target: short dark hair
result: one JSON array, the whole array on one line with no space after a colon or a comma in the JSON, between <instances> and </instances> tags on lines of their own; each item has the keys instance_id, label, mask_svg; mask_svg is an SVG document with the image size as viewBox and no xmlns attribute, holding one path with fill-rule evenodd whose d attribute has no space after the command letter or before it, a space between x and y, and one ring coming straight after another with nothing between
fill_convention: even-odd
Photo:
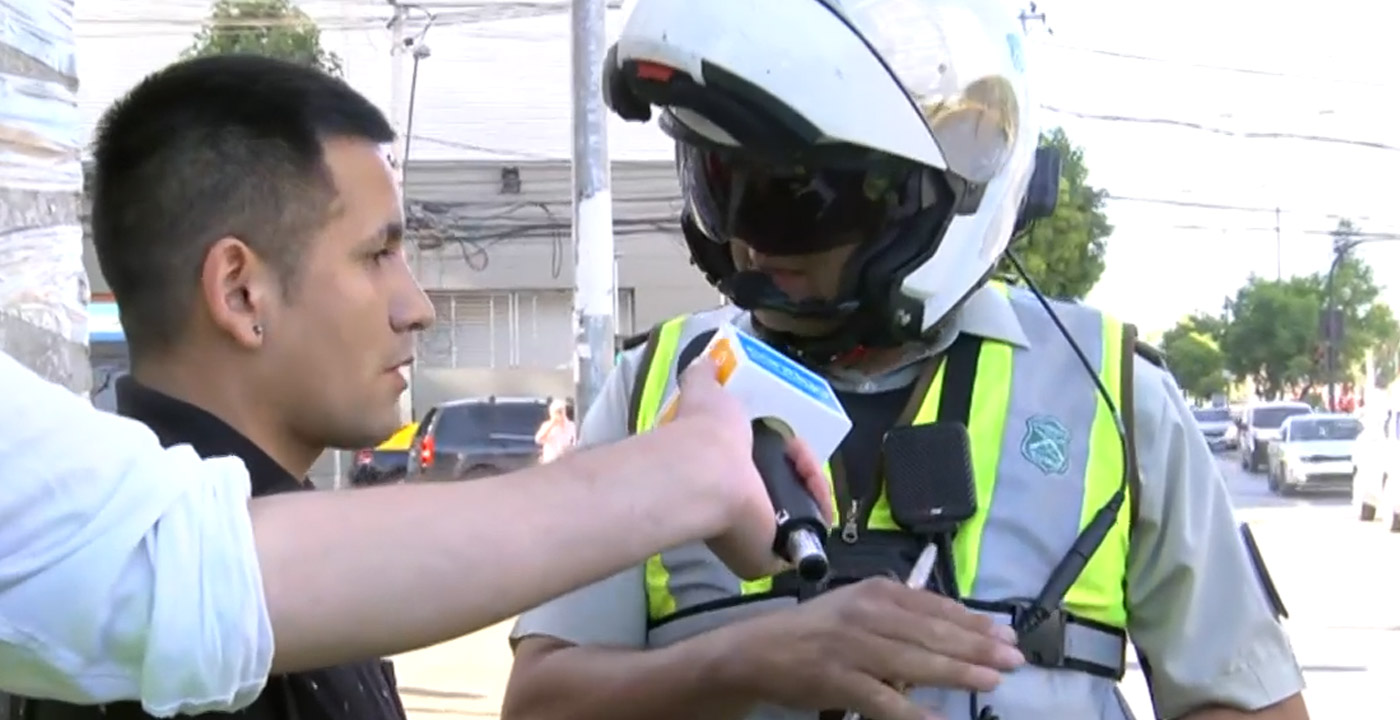
<instances>
[{"instance_id":1,"label":"short dark hair","mask_svg":"<svg viewBox=\"0 0 1400 720\"><path fill-rule=\"evenodd\" d=\"M386 144L395 138L391 124L371 102L340 80L314 68L256 55L221 55L182 61L148 76L102 116L94 143L95 166L90 182L92 238L99 266L116 299L132 359L174 346L197 294L202 264L209 249L223 236L237 236L277 269L288 291L292 287L305 239L325 224L334 190L324 160L323 141L333 138L351 138Z\"/></svg>"}]
</instances>

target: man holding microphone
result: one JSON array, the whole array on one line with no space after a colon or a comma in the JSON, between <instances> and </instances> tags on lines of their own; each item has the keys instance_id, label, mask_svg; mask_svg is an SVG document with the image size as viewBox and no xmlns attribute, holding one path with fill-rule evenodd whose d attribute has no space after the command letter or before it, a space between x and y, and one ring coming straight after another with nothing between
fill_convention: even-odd
<instances>
[{"instance_id":1,"label":"man holding microphone","mask_svg":"<svg viewBox=\"0 0 1400 720\"><path fill-rule=\"evenodd\" d=\"M497 479L328 493L303 492L306 469L326 447L362 447L393 432L412 335L432 321L431 308L403 260L400 196L380 149L392 136L380 111L337 79L271 59L229 56L183 62L152 75L106 114L98 132L93 205L94 245L120 307L133 358L133 376L119 386L119 416L105 414L0 355L6 411L0 418L0 689L27 697L12 708L28 719L164 716L238 710L251 717L401 718L392 678L374 659L470 633L683 542L705 539L738 573L756 577L775 571L773 508L751 461L748 416L716 385L713 366L702 363L684 377L685 395L672 428ZM822 482L815 460L796 443L788 448L812 491Z\"/></svg>"}]
</instances>

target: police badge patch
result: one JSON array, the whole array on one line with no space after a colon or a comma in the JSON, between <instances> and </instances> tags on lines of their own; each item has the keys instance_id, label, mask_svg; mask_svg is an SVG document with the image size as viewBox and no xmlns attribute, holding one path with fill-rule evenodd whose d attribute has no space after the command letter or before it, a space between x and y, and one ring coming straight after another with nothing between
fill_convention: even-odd
<instances>
[{"instance_id":1,"label":"police badge patch","mask_svg":"<svg viewBox=\"0 0 1400 720\"><path fill-rule=\"evenodd\" d=\"M1067 472L1069 463L1068 448L1070 441L1070 432L1059 419L1048 415L1035 415L1026 420L1026 431L1021 441L1020 450L1024 458L1047 475L1062 475Z\"/></svg>"}]
</instances>

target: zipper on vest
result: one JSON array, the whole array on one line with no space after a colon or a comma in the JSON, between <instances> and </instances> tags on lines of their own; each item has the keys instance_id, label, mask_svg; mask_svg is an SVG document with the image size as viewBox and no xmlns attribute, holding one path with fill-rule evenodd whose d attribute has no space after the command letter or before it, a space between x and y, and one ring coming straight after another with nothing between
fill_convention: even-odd
<instances>
[{"instance_id":1,"label":"zipper on vest","mask_svg":"<svg viewBox=\"0 0 1400 720\"><path fill-rule=\"evenodd\" d=\"M869 527L870 514L879 502L883 487L883 480L877 480L863 497L855 497L851 489L846 473L842 455L838 448L831 458L829 463L833 488L836 498L837 521L840 526L839 538L846 544L856 544L860 539L861 533Z\"/></svg>"},{"instance_id":2,"label":"zipper on vest","mask_svg":"<svg viewBox=\"0 0 1400 720\"><path fill-rule=\"evenodd\" d=\"M844 521L840 536L843 541L848 544L854 544L859 540L860 510L860 499L851 499L849 505L849 509L844 518Z\"/></svg>"},{"instance_id":3,"label":"zipper on vest","mask_svg":"<svg viewBox=\"0 0 1400 720\"><path fill-rule=\"evenodd\" d=\"M858 541L862 519L861 510L863 506L862 499L853 497L845 473L844 464L839 450L830 458L829 465L830 475L835 498L835 509L838 514L837 522L841 525L839 535L842 541L848 544L853 544Z\"/></svg>"}]
</instances>

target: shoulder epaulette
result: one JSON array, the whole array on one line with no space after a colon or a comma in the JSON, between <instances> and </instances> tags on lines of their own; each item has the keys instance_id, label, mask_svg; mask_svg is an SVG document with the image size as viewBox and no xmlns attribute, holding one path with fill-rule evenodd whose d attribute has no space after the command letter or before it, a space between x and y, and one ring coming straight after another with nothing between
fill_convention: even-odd
<instances>
[{"instance_id":1,"label":"shoulder epaulette","mask_svg":"<svg viewBox=\"0 0 1400 720\"><path fill-rule=\"evenodd\" d=\"M1162 369L1167 369L1166 356L1160 349L1142 340L1137 340L1134 345L1134 350L1136 354L1142 357L1151 364Z\"/></svg>"},{"instance_id":2,"label":"shoulder epaulette","mask_svg":"<svg viewBox=\"0 0 1400 720\"><path fill-rule=\"evenodd\" d=\"M616 339L618 352L622 352L631 350L646 343L651 334L651 330L624 337L619 337Z\"/></svg>"}]
</instances>

